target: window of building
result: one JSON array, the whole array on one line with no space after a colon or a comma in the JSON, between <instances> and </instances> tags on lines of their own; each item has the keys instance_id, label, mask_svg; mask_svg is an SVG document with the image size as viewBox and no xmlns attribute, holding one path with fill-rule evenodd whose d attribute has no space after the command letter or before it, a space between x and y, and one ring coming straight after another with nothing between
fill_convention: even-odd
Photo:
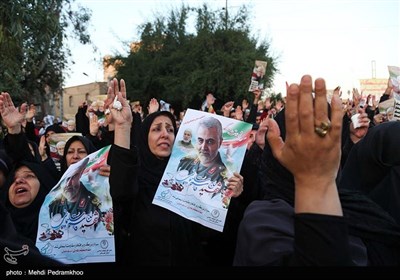
<instances>
[{"instance_id":1,"label":"window of building","mask_svg":"<svg viewBox=\"0 0 400 280\"><path fill-rule=\"evenodd\" d=\"M73 107L74 106L73 103L73 97L71 96L69 96L69 107Z\"/></svg>"}]
</instances>

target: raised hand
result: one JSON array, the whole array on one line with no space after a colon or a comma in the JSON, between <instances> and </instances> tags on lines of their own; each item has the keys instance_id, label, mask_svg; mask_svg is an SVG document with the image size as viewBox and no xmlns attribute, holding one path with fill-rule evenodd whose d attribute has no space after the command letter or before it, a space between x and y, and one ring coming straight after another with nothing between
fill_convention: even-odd
<instances>
[{"instance_id":1,"label":"raised hand","mask_svg":"<svg viewBox=\"0 0 400 280\"><path fill-rule=\"evenodd\" d=\"M242 109L244 112L247 108L248 110L249 104L248 100L244 99L242 101Z\"/></svg>"},{"instance_id":2,"label":"raised hand","mask_svg":"<svg viewBox=\"0 0 400 280\"><path fill-rule=\"evenodd\" d=\"M350 137L353 143L356 143L364 137L367 133L369 128L370 122L370 120L367 113L365 113L365 109L366 107L362 108L360 108L356 111L358 111L358 118L357 116L358 125L356 129L354 126L353 120L350 124L350 128L349 126L350 132Z\"/></svg>"},{"instance_id":3,"label":"raised hand","mask_svg":"<svg viewBox=\"0 0 400 280\"><path fill-rule=\"evenodd\" d=\"M362 97L357 88L353 88L352 92L353 96L354 107L358 107L359 104Z\"/></svg>"},{"instance_id":4,"label":"raised hand","mask_svg":"<svg viewBox=\"0 0 400 280\"><path fill-rule=\"evenodd\" d=\"M237 106L235 110L235 118L238 120L243 120L243 111L241 107L242 106Z\"/></svg>"},{"instance_id":5,"label":"raised hand","mask_svg":"<svg viewBox=\"0 0 400 280\"><path fill-rule=\"evenodd\" d=\"M45 135L42 135L40 139L40 142L38 147L40 156L41 156L41 160L44 161L48 158L47 154L46 153L46 139Z\"/></svg>"},{"instance_id":6,"label":"raised hand","mask_svg":"<svg viewBox=\"0 0 400 280\"><path fill-rule=\"evenodd\" d=\"M125 83L123 79L121 79L118 85L118 81L115 77L111 82L109 89L108 87L107 99L105 104L108 104L108 108L112 116L112 123L116 126L121 126L130 127L133 119L132 114L131 108L126 99L126 88ZM123 106L120 108L116 108L117 100Z\"/></svg>"},{"instance_id":7,"label":"raised hand","mask_svg":"<svg viewBox=\"0 0 400 280\"><path fill-rule=\"evenodd\" d=\"M268 130L268 122L266 118L265 118L260 121L259 127L256 133L255 137L255 141L258 146L263 150L264 150L266 141L266 137L265 137Z\"/></svg>"},{"instance_id":8,"label":"raised hand","mask_svg":"<svg viewBox=\"0 0 400 280\"><path fill-rule=\"evenodd\" d=\"M379 101L374 94L372 97L372 109L374 110L378 107Z\"/></svg>"},{"instance_id":9,"label":"raised hand","mask_svg":"<svg viewBox=\"0 0 400 280\"><path fill-rule=\"evenodd\" d=\"M95 136L97 136L99 129L100 125L99 127L98 119L97 115L93 114L89 116L89 120L90 126L89 124L90 130L90 135Z\"/></svg>"},{"instance_id":10,"label":"raised hand","mask_svg":"<svg viewBox=\"0 0 400 280\"><path fill-rule=\"evenodd\" d=\"M30 105L25 117L27 121L32 122L33 119L36 114L36 106L33 104Z\"/></svg>"},{"instance_id":11,"label":"raised hand","mask_svg":"<svg viewBox=\"0 0 400 280\"><path fill-rule=\"evenodd\" d=\"M149 114L153 113L158 111L160 106L159 103L156 98L152 98L149 103L148 110Z\"/></svg>"},{"instance_id":12,"label":"raised hand","mask_svg":"<svg viewBox=\"0 0 400 280\"><path fill-rule=\"evenodd\" d=\"M234 101L229 101L227 102L222 106L221 111L223 112L224 116L229 116L229 114L234 105Z\"/></svg>"},{"instance_id":13,"label":"raised hand","mask_svg":"<svg viewBox=\"0 0 400 280\"><path fill-rule=\"evenodd\" d=\"M17 134L21 132L21 126L24 120L25 120L25 116L27 111L27 103L22 104L19 111L14 105L12 100L8 92L2 92L0 95L0 113L4 122L8 129L9 133L13 134Z\"/></svg>"},{"instance_id":14,"label":"raised hand","mask_svg":"<svg viewBox=\"0 0 400 280\"><path fill-rule=\"evenodd\" d=\"M315 94L315 100L312 96L313 88L311 75L304 75L301 80L300 85L294 83L288 88L285 115L286 138L285 142L281 139L279 127L273 119L268 119L268 131L267 138L275 158L291 172L294 176L296 192L295 199L295 213L315 213L337 215L342 216L342 212L335 182L339 166L341 154L341 139L342 117L341 101L337 93L333 95L331 103L331 119L328 118L328 111L325 80L317 79L314 86Z\"/></svg>"},{"instance_id":15,"label":"raised hand","mask_svg":"<svg viewBox=\"0 0 400 280\"><path fill-rule=\"evenodd\" d=\"M120 84L118 86L118 80L114 78L111 82L109 89L108 87L107 99L105 104L108 104L107 113L111 114L111 118L108 117L109 122L114 126L115 135L114 136L114 144L128 149L130 148L130 132L133 119L132 112L131 108L126 99L126 88L125 83L123 79L120 80ZM117 104L117 101L121 103ZM121 105L120 107L115 105Z\"/></svg>"}]
</instances>

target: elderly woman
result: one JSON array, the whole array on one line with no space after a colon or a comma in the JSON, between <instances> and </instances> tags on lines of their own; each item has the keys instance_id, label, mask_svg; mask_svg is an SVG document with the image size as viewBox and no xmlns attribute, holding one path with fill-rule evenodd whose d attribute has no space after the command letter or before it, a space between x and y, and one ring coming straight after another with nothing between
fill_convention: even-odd
<instances>
[{"instance_id":1,"label":"elderly woman","mask_svg":"<svg viewBox=\"0 0 400 280\"><path fill-rule=\"evenodd\" d=\"M7 182L2 193L2 198L6 207L8 210L19 234L24 236L35 242L37 236L39 212L47 194L56 183L52 176L50 176L46 168L44 168L41 164L34 162L22 161L17 164L15 168L10 174Z\"/></svg>"}]
</instances>

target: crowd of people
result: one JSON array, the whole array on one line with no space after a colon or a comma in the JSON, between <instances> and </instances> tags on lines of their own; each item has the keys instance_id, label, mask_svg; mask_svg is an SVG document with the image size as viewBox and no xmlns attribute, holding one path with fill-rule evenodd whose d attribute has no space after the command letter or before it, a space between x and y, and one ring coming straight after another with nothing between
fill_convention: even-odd
<instances>
[{"instance_id":1,"label":"crowd of people","mask_svg":"<svg viewBox=\"0 0 400 280\"><path fill-rule=\"evenodd\" d=\"M332 98L328 101L325 81L305 74L298 84L288 85L286 99L272 102L261 98L261 90L257 88L250 92L252 102L245 100L234 109L234 101L228 101L219 110L215 107L213 94L207 94L205 102L196 109L250 123L253 127L240 173L234 173L229 177L219 152L223 139L221 122L211 116L194 129L185 129L182 140L174 140L185 112L176 116L169 110L161 110L160 103L154 98L149 102L147 116L139 103L128 104L124 80L112 79L103 106L82 105L79 109L74 120L63 126L57 123L47 126L40 134L33 123L34 109L26 104L15 106L9 93L2 92L0 96L0 115L8 134L1 140L0 159L0 197L2 229L0 233L2 248L17 248L29 244L31 262L58 266L63 264L40 255L35 246L39 211L45 197L71 164L79 162L88 155L108 145L112 145L107 163L100 167L99 173L108 177L113 205L116 265L121 267L178 266L381 266L398 266L400 262L400 198L398 188L400 181L398 144L400 140L400 122L391 120L378 111L379 103L391 98L393 87L389 81L387 89L379 101L369 95L363 107L363 97L354 89L352 100L345 103L340 99L340 88L335 89ZM153 199L170 157L175 141L184 149L197 151L181 159L177 170L219 182L220 188L212 195L231 198L223 232L217 232L152 203ZM73 211L99 211L90 193L79 184L80 170L68 178L69 192L51 204L51 214L63 213L71 198L81 201L87 199L84 207ZM53 133L78 132L81 136L76 135L67 140L57 166L51 155L49 139Z\"/></svg>"}]
</instances>

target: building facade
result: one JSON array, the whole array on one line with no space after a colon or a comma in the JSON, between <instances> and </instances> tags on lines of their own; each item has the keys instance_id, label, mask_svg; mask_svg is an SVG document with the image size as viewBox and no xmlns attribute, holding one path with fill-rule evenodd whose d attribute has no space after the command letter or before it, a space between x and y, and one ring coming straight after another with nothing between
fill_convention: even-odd
<instances>
[{"instance_id":1,"label":"building facade","mask_svg":"<svg viewBox=\"0 0 400 280\"><path fill-rule=\"evenodd\" d=\"M79 106L83 104L85 101L90 104L90 103L99 99L99 96L103 96L107 95L108 82L96 82L92 83L70 87L63 89L62 93L58 94L58 98L55 100L56 104L56 109L55 116L61 116L61 119L64 120L74 119L77 112Z\"/></svg>"}]
</instances>

